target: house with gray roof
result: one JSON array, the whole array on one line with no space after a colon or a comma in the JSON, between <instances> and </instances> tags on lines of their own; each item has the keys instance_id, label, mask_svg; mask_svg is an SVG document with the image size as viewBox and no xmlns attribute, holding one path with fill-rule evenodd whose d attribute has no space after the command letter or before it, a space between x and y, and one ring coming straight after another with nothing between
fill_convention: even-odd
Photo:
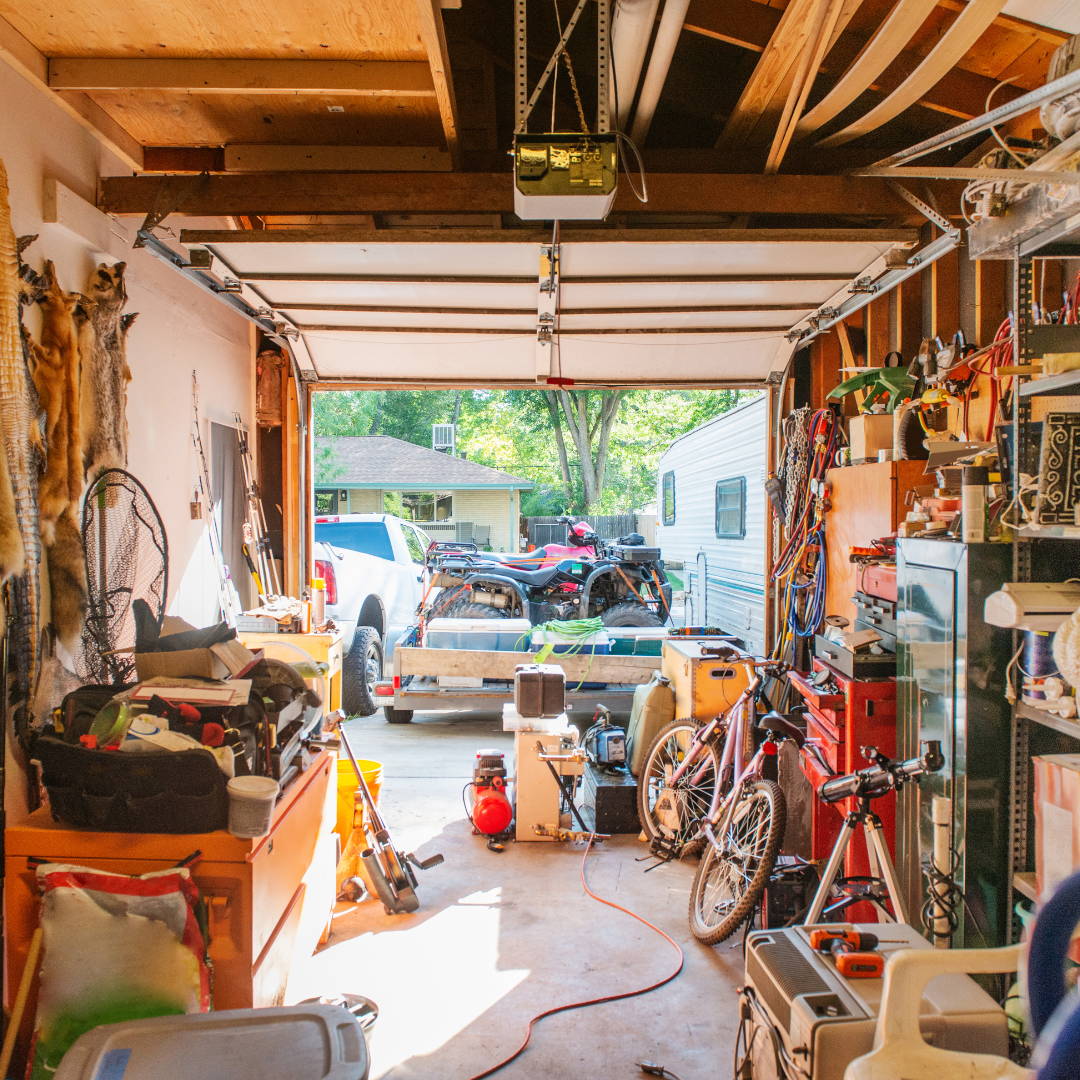
<instances>
[{"instance_id":1,"label":"house with gray roof","mask_svg":"<svg viewBox=\"0 0 1080 1080\"><path fill-rule=\"evenodd\" d=\"M495 550L518 551L520 494L534 485L526 479L455 456L388 436L317 437L315 439L315 494L317 514L389 512L414 522L435 540L474 540Z\"/></svg>"}]
</instances>

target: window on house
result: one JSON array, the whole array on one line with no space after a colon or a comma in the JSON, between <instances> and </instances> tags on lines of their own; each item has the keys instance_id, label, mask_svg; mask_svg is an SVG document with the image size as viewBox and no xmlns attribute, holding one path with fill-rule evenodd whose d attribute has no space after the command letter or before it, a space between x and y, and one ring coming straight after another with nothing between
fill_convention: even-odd
<instances>
[{"instance_id":1,"label":"window on house","mask_svg":"<svg viewBox=\"0 0 1080 1080\"><path fill-rule=\"evenodd\" d=\"M393 513L409 521L428 522L447 521L453 517L453 498L448 492L388 492L384 497L384 512Z\"/></svg>"},{"instance_id":2,"label":"window on house","mask_svg":"<svg viewBox=\"0 0 1080 1080\"><path fill-rule=\"evenodd\" d=\"M668 471L662 477L662 524L667 525L674 525L676 516L675 489L675 475L673 471Z\"/></svg>"},{"instance_id":3,"label":"window on house","mask_svg":"<svg viewBox=\"0 0 1080 1080\"><path fill-rule=\"evenodd\" d=\"M721 539L741 539L745 537L746 477L744 476L717 481L715 489L715 536Z\"/></svg>"},{"instance_id":4,"label":"window on house","mask_svg":"<svg viewBox=\"0 0 1080 1080\"><path fill-rule=\"evenodd\" d=\"M315 492L315 514L320 515L337 513L338 509L338 492L333 490L329 491L324 490Z\"/></svg>"}]
</instances>

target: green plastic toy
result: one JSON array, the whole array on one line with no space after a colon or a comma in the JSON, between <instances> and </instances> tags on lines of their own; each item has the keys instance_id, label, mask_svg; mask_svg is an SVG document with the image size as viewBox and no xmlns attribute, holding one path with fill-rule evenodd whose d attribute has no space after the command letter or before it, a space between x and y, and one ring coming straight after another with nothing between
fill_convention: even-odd
<instances>
[{"instance_id":1,"label":"green plastic toy","mask_svg":"<svg viewBox=\"0 0 1080 1080\"><path fill-rule=\"evenodd\" d=\"M873 405L884 396L886 400L886 412L892 413L900 402L914 393L915 381L902 367L883 367L866 370L842 382L827 395L829 400L837 400L861 390L867 390L867 395L859 407L861 414L873 411Z\"/></svg>"}]
</instances>

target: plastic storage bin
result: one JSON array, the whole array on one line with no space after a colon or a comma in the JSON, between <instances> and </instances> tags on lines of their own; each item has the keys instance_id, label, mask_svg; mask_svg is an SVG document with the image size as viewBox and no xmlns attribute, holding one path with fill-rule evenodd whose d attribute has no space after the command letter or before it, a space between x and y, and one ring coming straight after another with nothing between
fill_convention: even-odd
<instances>
[{"instance_id":1,"label":"plastic storage bin","mask_svg":"<svg viewBox=\"0 0 1080 1080\"><path fill-rule=\"evenodd\" d=\"M552 653L570 653L605 655L610 653L611 649L610 637L606 631L599 631L584 637L572 637L548 630L534 630L531 635L531 647L533 651L538 651L546 645L552 645Z\"/></svg>"},{"instance_id":2,"label":"plastic storage bin","mask_svg":"<svg viewBox=\"0 0 1080 1080\"><path fill-rule=\"evenodd\" d=\"M502 651L528 651L528 641L532 626L528 619L494 617L489 619L435 618L428 623L425 641L426 647L437 648Z\"/></svg>"},{"instance_id":3,"label":"plastic storage bin","mask_svg":"<svg viewBox=\"0 0 1080 1080\"><path fill-rule=\"evenodd\" d=\"M80 1037L64 1057L55 1075L55 1080L153 1080L180 1074L191 1077L228 1077L233 1080L368 1080L369 1064L363 1032L357 1019L346 1009L327 1005L301 1005L277 1008L225 1011L153 1018L98 1027Z\"/></svg>"},{"instance_id":4,"label":"plastic storage bin","mask_svg":"<svg viewBox=\"0 0 1080 1080\"><path fill-rule=\"evenodd\" d=\"M662 656L662 642L669 636L670 630L666 627L645 626L647 627L622 627L609 629L607 632L610 639L610 651L612 655L653 656Z\"/></svg>"}]
</instances>

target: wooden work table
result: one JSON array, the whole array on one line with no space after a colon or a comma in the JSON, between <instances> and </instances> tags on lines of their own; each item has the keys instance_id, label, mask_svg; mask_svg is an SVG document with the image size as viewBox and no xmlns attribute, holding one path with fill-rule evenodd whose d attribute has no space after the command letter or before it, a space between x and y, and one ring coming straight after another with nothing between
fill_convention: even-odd
<instances>
[{"instance_id":1,"label":"wooden work table","mask_svg":"<svg viewBox=\"0 0 1080 1080\"><path fill-rule=\"evenodd\" d=\"M4 1002L10 1006L23 971L30 940L39 922L40 901L32 859L75 864L132 875L173 867L198 851L202 854L192 866L192 876L207 904L210 936L209 953L214 969L213 1008L230 1009L278 1005L284 1000L290 970L296 961L311 954L325 935L334 902L336 846L332 831L336 812L335 753L318 751L308 755L308 768L285 789L276 807L270 834L258 840L236 838L224 830L195 834L108 833L79 830L54 821L47 806L31 814L25 822L5 829L4 952ZM23 1025L28 1033L34 1010L29 1008Z\"/></svg>"}]
</instances>

